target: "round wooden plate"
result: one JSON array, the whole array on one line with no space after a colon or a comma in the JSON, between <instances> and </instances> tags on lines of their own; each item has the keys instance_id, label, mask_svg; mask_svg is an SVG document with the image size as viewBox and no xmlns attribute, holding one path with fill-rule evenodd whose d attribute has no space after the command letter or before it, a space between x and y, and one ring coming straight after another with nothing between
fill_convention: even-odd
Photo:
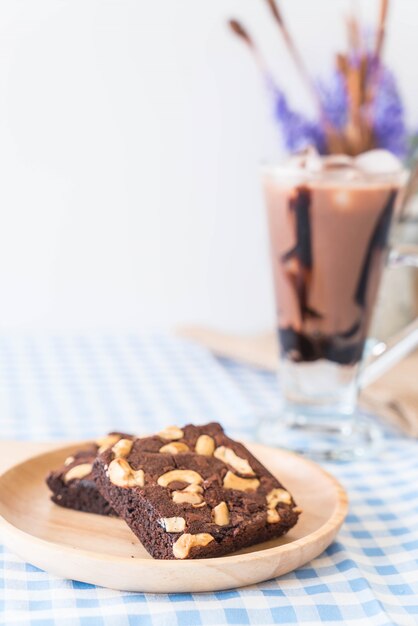
<instances>
[{"instance_id":1,"label":"round wooden plate","mask_svg":"<svg viewBox=\"0 0 418 626\"><path fill-rule=\"evenodd\" d=\"M31 458L11 468L0 477L0 527L5 545L26 561L57 576L120 590L157 593L214 591L257 583L292 571L317 556L332 542L345 518L348 506L346 492L335 479L314 463L289 452L249 443L248 448L267 466L292 493L297 503L303 510L298 523L285 537L254 546L225 557L183 561L165 561L152 559L122 520L64 509L52 503L44 480L50 469L58 466L78 447L73 444Z\"/></svg>"}]
</instances>

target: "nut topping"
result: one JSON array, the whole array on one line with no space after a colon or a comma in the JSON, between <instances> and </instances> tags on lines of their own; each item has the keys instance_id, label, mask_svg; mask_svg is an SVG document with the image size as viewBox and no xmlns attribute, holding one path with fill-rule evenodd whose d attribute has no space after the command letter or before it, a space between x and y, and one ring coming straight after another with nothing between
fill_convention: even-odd
<instances>
[{"instance_id":1,"label":"nut topping","mask_svg":"<svg viewBox=\"0 0 418 626\"><path fill-rule=\"evenodd\" d=\"M281 520L279 512L276 510L276 506L280 503L291 504L291 497L289 493L285 490L281 488L274 488L268 493L266 497L267 505L267 523L277 523Z\"/></svg>"},{"instance_id":2,"label":"nut topping","mask_svg":"<svg viewBox=\"0 0 418 626\"><path fill-rule=\"evenodd\" d=\"M126 460L122 458L117 458L112 460L108 467L107 472L110 481L115 485L121 487L133 487L137 486L142 487L144 486L144 472L142 469L134 470Z\"/></svg>"},{"instance_id":3,"label":"nut topping","mask_svg":"<svg viewBox=\"0 0 418 626\"><path fill-rule=\"evenodd\" d=\"M112 448L112 449L113 454L114 452L115 458L126 457L130 454L133 445L133 441L128 439L120 439Z\"/></svg>"},{"instance_id":4,"label":"nut topping","mask_svg":"<svg viewBox=\"0 0 418 626\"><path fill-rule=\"evenodd\" d=\"M167 487L170 483L175 481L179 481L191 484L199 484L203 482L203 478L196 471L192 470L176 469L167 472L159 477L157 481L157 484L163 487Z\"/></svg>"},{"instance_id":5,"label":"nut topping","mask_svg":"<svg viewBox=\"0 0 418 626\"><path fill-rule=\"evenodd\" d=\"M111 447L118 441L119 441L120 437L119 435L108 435L106 436L101 438L97 440L96 439L96 443L99 447L98 452L98 454L100 454L106 450Z\"/></svg>"},{"instance_id":6,"label":"nut topping","mask_svg":"<svg viewBox=\"0 0 418 626\"><path fill-rule=\"evenodd\" d=\"M74 456L70 456L66 458L64 462L64 465L67 466L74 462L75 458Z\"/></svg>"},{"instance_id":7,"label":"nut topping","mask_svg":"<svg viewBox=\"0 0 418 626\"><path fill-rule=\"evenodd\" d=\"M267 523L276 523L280 522L280 516L277 510L275 509L267 509Z\"/></svg>"},{"instance_id":8,"label":"nut topping","mask_svg":"<svg viewBox=\"0 0 418 626\"><path fill-rule=\"evenodd\" d=\"M164 429L158 433L158 436L164 439L169 440L176 440L181 439L184 435L183 431L179 428L176 426L169 426Z\"/></svg>"},{"instance_id":9,"label":"nut topping","mask_svg":"<svg viewBox=\"0 0 418 626\"><path fill-rule=\"evenodd\" d=\"M247 459L244 459L236 455L234 451L230 448L223 446L219 446L214 452L214 457L222 461L230 466L240 474L254 476L255 474L249 463Z\"/></svg>"},{"instance_id":10,"label":"nut topping","mask_svg":"<svg viewBox=\"0 0 418 626\"><path fill-rule=\"evenodd\" d=\"M195 450L197 454L208 456L212 456L214 452L215 448L215 442L213 438L208 435L204 434L198 437L195 447Z\"/></svg>"},{"instance_id":11,"label":"nut topping","mask_svg":"<svg viewBox=\"0 0 418 626\"><path fill-rule=\"evenodd\" d=\"M201 494L203 493L203 487L197 484L190 484L181 491L183 492L187 492Z\"/></svg>"},{"instance_id":12,"label":"nut topping","mask_svg":"<svg viewBox=\"0 0 418 626\"><path fill-rule=\"evenodd\" d=\"M173 502L177 504L190 504L193 506L199 505L204 501L201 495L197 493L193 493L183 490L181 491L173 491L172 496Z\"/></svg>"},{"instance_id":13,"label":"nut topping","mask_svg":"<svg viewBox=\"0 0 418 626\"><path fill-rule=\"evenodd\" d=\"M241 491L248 492L256 491L260 485L260 481L258 479L242 478L236 475L230 471L228 471L223 480L223 485L225 489L232 489Z\"/></svg>"},{"instance_id":14,"label":"nut topping","mask_svg":"<svg viewBox=\"0 0 418 626\"><path fill-rule=\"evenodd\" d=\"M77 479L81 479L91 473L92 469L92 463L83 463L73 467L69 470L67 472L64 477L64 481L67 483L72 480Z\"/></svg>"},{"instance_id":15,"label":"nut topping","mask_svg":"<svg viewBox=\"0 0 418 626\"><path fill-rule=\"evenodd\" d=\"M291 497L289 493L285 490L281 488L274 488L268 493L266 497L268 508L275 509L278 503L291 504Z\"/></svg>"},{"instance_id":16,"label":"nut topping","mask_svg":"<svg viewBox=\"0 0 418 626\"><path fill-rule=\"evenodd\" d=\"M193 547L204 546L208 545L212 541L214 540L214 537L208 533L199 533L194 535L187 533L181 535L173 545L173 553L176 559L184 559L189 555L190 551Z\"/></svg>"},{"instance_id":17,"label":"nut topping","mask_svg":"<svg viewBox=\"0 0 418 626\"><path fill-rule=\"evenodd\" d=\"M226 502L222 501L217 506L212 509L212 516L214 523L220 526L224 526L229 524L229 519L230 519L228 506L227 506Z\"/></svg>"},{"instance_id":18,"label":"nut topping","mask_svg":"<svg viewBox=\"0 0 418 626\"><path fill-rule=\"evenodd\" d=\"M189 451L189 447L185 443L173 441L169 443L162 446L159 450L160 453L165 453L174 455L180 453Z\"/></svg>"},{"instance_id":19,"label":"nut topping","mask_svg":"<svg viewBox=\"0 0 418 626\"><path fill-rule=\"evenodd\" d=\"M174 503L181 504L185 503L191 505L196 508L205 505L202 495L203 489L200 485L193 483L188 485L188 486L181 490L177 490L172 493L172 498Z\"/></svg>"},{"instance_id":20,"label":"nut topping","mask_svg":"<svg viewBox=\"0 0 418 626\"><path fill-rule=\"evenodd\" d=\"M186 523L184 517L171 517L169 518L160 518L159 522L166 532L171 532L176 533L184 531Z\"/></svg>"}]
</instances>

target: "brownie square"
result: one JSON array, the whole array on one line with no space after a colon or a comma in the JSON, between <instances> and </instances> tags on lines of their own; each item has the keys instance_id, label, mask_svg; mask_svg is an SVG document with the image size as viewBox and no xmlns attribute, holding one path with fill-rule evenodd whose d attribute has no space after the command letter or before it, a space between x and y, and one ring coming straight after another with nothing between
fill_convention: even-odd
<instances>
[{"instance_id":1,"label":"brownie square","mask_svg":"<svg viewBox=\"0 0 418 626\"><path fill-rule=\"evenodd\" d=\"M218 422L202 426L187 425L183 428L170 427L154 436L134 439L121 454L111 448L98 455L93 468L93 474L98 490L125 521L151 555L159 559L188 559L220 556L247 546L281 536L296 524L300 512L291 495L271 473L241 444L227 437Z\"/></svg>"},{"instance_id":2,"label":"brownie square","mask_svg":"<svg viewBox=\"0 0 418 626\"><path fill-rule=\"evenodd\" d=\"M51 500L60 506L76 510L103 515L117 515L109 503L100 493L97 489L93 478L92 471L93 464L99 452L103 452L107 447L111 447L123 438L132 438L132 436L120 433L110 433L110 434L92 443L87 447L74 453L66 459L63 465L56 470L50 472L46 479L47 484L52 493Z\"/></svg>"}]
</instances>

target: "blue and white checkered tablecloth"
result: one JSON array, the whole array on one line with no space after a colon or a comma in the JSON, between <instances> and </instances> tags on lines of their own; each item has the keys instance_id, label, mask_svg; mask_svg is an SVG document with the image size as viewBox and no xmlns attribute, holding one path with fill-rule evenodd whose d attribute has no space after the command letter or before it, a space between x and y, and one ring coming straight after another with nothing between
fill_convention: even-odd
<instances>
[{"instance_id":1,"label":"blue and white checkered tablecloth","mask_svg":"<svg viewBox=\"0 0 418 626\"><path fill-rule=\"evenodd\" d=\"M267 624L347 624L371 626L418 625L418 442L390 436L386 450L380 459L330 467L349 491L351 503L350 514L335 543L322 555L306 566L283 577L243 589L215 593L158 595L123 593L56 578L23 562L6 549L1 548L0 623L51 626L176 626ZM116 428L125 431L152 431L172 422L221 420L232 436L251 439L257 413L274 408L277 401L275 376L217 360L201 348L174 337L105 336L0 337L0 438L44 440L48 438L90 438Z\"/></svg>"}]
</instances>

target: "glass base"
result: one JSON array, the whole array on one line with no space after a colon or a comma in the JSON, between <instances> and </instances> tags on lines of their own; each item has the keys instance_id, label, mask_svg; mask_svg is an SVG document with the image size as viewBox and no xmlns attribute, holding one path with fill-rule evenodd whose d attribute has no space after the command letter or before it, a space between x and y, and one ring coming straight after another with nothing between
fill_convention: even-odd
<instances>
[{"instance_id":1,"label":"glass base","mask_svg":"<svg viewBox=\"0 0 418 626\"><path fill-rule=\"evenodd\" d=\"M362 413L357 413L343 416L337 414L317 415L311 413L307 415L305 411L292 407L292 410L286 409L273 415L266 416L258 423L257 437L260 442L270 446L286 448L315 460L330 461L347 461L374 456L383 448L384 436L380 428L373 419Z\"/></svg>"}]
</instances>

